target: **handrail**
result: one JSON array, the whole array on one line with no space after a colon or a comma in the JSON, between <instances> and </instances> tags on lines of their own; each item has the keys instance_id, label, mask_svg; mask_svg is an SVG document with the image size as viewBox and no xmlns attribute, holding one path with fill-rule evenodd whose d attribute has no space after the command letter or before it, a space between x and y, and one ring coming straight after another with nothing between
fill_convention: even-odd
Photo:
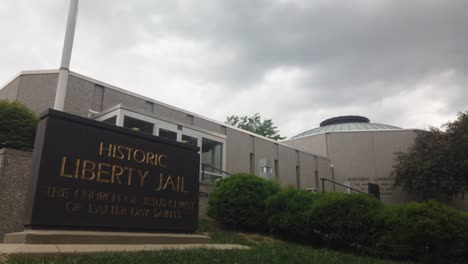
<instances>
[{"instance_id":1,"label":"handrail","mask_svg":"<svg viewBox=\"0 0 468 264\"><path fill-rule=\"evenodd\" d=\"M325 181L327 181L333 183L335 185L341 186L346 188L350 190L355 192L364 194L369 195L376 198L379 198L374 195L358 190L340 183L336 182L335 181L324 178L320 178L320 179L322 182L322 193L325 193Z\"/></svg>"},{"instance_id":2,"label":"handrail","mask_svg":"<svg viewBox=\"0 0 468 264\"><path fill-rule=\"evenodd\" d=\"M208 164L201 163L203 164L201 164L202 168L202 181L204 180L205 176L205 167L211 168L210 169L221 173L229 176L232 176L232 174L222 170L216 168ZM214 178L218 178L218 177L211 177ZM220 178L222 177L219 177L219 179Z\"/></svg>"}]
</instances>

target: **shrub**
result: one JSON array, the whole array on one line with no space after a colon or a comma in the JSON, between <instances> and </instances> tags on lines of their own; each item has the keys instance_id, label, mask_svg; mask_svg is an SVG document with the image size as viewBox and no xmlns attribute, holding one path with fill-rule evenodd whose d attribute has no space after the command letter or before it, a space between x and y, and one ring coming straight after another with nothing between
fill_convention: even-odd
<instances>
[{"instance_id":1,"label":"shrub","mask_svg":"<svg viewBox=\"0 0 468 264\"><path fill-rule=\"evenodd\" d=\"M23 105L17 102L9 102L5 100L0 100L0 148L10 148L22 150L30 150L33 148L36 129L38 118L33 112Z\"/></svg>"},{"instance_id":2,"label":"shrub","mask_svg":"<svg viewBox=\"0 0 468 264\"><path fill-rule=\"evenodd\" d=\"M400 259L419 259L425 261L430 261L436 263L458 263L465 260L468 256L467 247L468 249L468 217L467 213L456 210L434 201L429 202L419 203L414 202L402 205L386 207L381 216L382 224L380 237L376 240L375 247L375 252L382 256Z\"/></svg>"},{"instance_id":3,"label":"shrub","mask_svg":"<svg viewBox=\"0 0 468 264\"><path fill-rule=\"evenodd\" d=\"M318 194L311 193L303 190L289 188L281 191L267 200L267 204L268 226L270 232L277 235L288 238L302 240L304 239L304 231L306 228L306 224L304 212L307 208L311 206Z\"/></svg>"},{"instance_id":4,"label":"shrub","mask_svg":"<svg viewBox=\"0 0 468 264\"><path fill-rule=\"evenodd\" d=\"M248 174L237 174L218 181L215 188L209 198L209 215L223 224L238 228L261 231L265 230L267 216L265 212L265 208L266 200L280 191L280 187L278 183L264 179L254 175Z\"/></svg>"},{"instance_id":5,"label":"shrub","mask_svg":"<svg viewBox=\"0 0 468 264\"><path fill-rule=\"evenodd\" d=\"M375 198L361 194L327 193L318 197L310 208L306 213L306 216L308 228L307 233L312 237L320 236L320 242L331 248L348 250L352 250L358 253L366 252L372 243L374 236L374 229L378 214L383 208L383 204Z\"/></svg>"}]
</instances>

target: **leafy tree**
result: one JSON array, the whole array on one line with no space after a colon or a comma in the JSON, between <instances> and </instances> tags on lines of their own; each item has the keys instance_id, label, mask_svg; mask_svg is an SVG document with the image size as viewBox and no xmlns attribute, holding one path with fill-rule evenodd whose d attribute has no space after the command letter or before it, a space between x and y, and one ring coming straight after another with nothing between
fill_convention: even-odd
<instances>
[{"instance_id":1,"label":"leafy tree","mask_svg":"<svg viewBox=\"0 0 468 264\"><path fill-rule=\"evenodd\" d=\"M272 119L265 119L262 121L258 113L257 113L252 116L239 116L231 115L233 116L228 116L225 123L230 125L235 126L240 128L269 138L275 140L281 140L286 138L279 135L279 131L276 126L274 126Z\"/></svg>"},{"instance_id":2,"label":"leafy tree","mask_svg":"<svg viewBox=\"0 0 468 264\"><path fill-rule=\"evenodd\" d=\"M414 193L424 200L435 199L444 202L450 201L457 196L465 194L468 190L468 112L464 113L459 113L457 120L447 123L443 127L445 129L432 128L428 131L422 131L418 133L414 144L407 153L397 153L396 162L394 169L397 186L402 186L404 190Z\"/></svg>"},{"instance_id":3,"label":"leafy tree","mask_svg":"<svg viewBox=\"0 0 468 264\"><path fill-rule=\"evenodd\" d=\"M0 100L0 148L10 148L22 150L29 150L33 149L34 142L37 123L38 123L38 118L32 111L20 103L16 102L9 102L5 100Z\"/></svg>"}]
</instances>

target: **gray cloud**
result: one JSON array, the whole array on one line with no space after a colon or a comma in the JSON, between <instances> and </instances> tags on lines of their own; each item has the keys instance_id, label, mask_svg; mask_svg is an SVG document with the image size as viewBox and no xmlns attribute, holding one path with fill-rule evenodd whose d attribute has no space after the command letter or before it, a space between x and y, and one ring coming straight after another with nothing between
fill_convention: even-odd
<instances>
[{"instance_id":1,"label":"gray cloud","mask_svg":"<svg viewBox=\"0 0 468 264\"><path fill-rule=\"evenodd\" d=\"M81 0L80 9L72 66L73 70L122 87L222 121L229 114L252 114L256 112L273 119L287 137L318 125L322 119L341 114L360 114L369 116L375 122L388 123L406 127L426 127L430 124L437 125L454 118L457 112L467 110L467 90L468 55L465 48L468 43L468 30L467 1L446 1L426 0L404 1L384 0L328 1L287 0L227 1L163 1L141 0L137 1L109 0L95 1ZM6 80L17 71L34 68L58 68L67 4L59 0L35 1L19 0L0 7L0 14L7 23L2 26L4 48L0 50L0 56L4 62L0 64L0 78Z\"/></svg>"}]
</instances>

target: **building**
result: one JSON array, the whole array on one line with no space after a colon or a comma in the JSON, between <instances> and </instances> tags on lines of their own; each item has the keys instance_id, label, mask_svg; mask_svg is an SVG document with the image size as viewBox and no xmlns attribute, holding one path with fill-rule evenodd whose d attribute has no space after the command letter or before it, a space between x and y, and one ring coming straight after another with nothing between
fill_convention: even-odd
<instances>
[{"instance_id":1,"label":"building","mask_svg":"<svg viewBox=\"0 0 468 264\"><path fill-rule=\"evenodd\" d=\"M158 101L154 100L79 74L71 72L69 78L64 110L66 112L133 129L159 136L199 146L201 150L201 169L200 176L202 182L211 182L217 178L224 177L226 173L247 172L253 173L265 178L278 180L283 186L290 186L306 189L317 188L320 177L331 178L330 160L323 156L300 150L289 145L260 136ZM24 71L17 75L0 90L0 99L4 99L21 102L38 114L53 106L58 77L58 70L44 70L42 71Z\"/></svg>"},{"instance_id":2,"label":"building","mask_svg":"<svg viewBox=\"0 0 468 264\"><path fill-rule=\"evenodd\" d=\"M380 187L382 201L389 204L400 203L412 199L409 195L393 186L394 180L392 169L396 152L405 152L413 143L418 130L414 129L404 129L389 125L372 123L367 118L358 116L348 116L333 118L323 121L318 128L305 131L285 141L278 142L164 103L73 72L69 76L64 112L86 117L194 145L200 147L201 170L200 174L201 186L210 185L216 179L224 177L227 173L248 172L265 178L278 180L282 185L311 190L322 190L321 178L367 193L368 183L377 183ZM0 99L21 102L38 114L53 106L58 77L58 70L42 70L40 71L23 71L0 89ZM348 192L348 188L325 181L325 190ZM454 207L468 209L468 203L461 199L453 202ZM200 189L201 195L205 195L210 190Z\"/></svg>"},{"instance_id":3,"label":"building","mask_svg":"<svg viewBox=\"0 0 468 264\"><path fill-rule=\"evenodd\" d=\"M381 200L389 204L405 202L409 199L408 195L400 190L394 188L394 176L392 175L395 153L400 152L406 152L413 143L418 130L414 129L406 129L384 124L371 123L368 118L360 116L343 116L324 120L319 127L302 132L283 143L304 151L313 152L328 158L332 169L332 180L361 191L367 192L368 182L380 185ZM335 186L335 191L347 191L344 187Z\"/></svg>"}]
</instances>

